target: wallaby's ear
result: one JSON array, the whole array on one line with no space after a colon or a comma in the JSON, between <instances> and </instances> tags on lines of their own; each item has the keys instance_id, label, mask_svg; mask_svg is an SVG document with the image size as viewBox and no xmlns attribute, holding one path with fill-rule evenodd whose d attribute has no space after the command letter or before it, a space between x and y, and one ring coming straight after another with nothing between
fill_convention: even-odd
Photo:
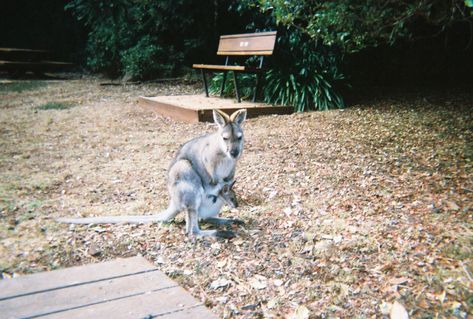
<instances>
[{"instance_id":1,"label":"wallaby's ear","mask_svg":"<svg viewBox=\"0 0 473 319\"><path fill-rule=\"evenodd\" d=\"M230 120L229 116L225 113L219 110L215 109L214 108L213 113L214 122L221 127L225 126Z\"/></svg>"},{"instance_id":2,"label":"wallaby's ear","mask_svg":"<svg viewBox=\"0 0 473 319\"><path fill-rule=\"evenodd\" d=\"M240 109L232 114L230 117L230 121L238 125L241 125L244 121L246 119L247 111L246 109Z\"/></svg>"}]
</instances>

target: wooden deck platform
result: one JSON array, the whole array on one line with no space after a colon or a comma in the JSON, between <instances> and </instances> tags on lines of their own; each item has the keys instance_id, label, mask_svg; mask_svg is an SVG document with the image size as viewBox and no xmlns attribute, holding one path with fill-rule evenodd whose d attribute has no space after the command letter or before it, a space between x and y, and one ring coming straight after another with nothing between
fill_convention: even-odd
<instances>
[{"instance_id":1,"label":"wooden deck platform","mask_svg":"<svg viewBox=\"0 0 473 319\"><path fill-rule=\"evenodd\" d=\"M194 298L185 290L158 270L143 257L134 257L123 259L117 259L112 261L29 275L11 279L0 280L0 318L6 318L104 318L124 318L143 319L147 318L180 319L213 319L217 317L200 302Z\"/></svg>"},{"instance_id":2,"label":"wooden deck platform","mask_svg":"<svg viewBox=\"0 0 473 319\"><path fill-rule=\"evenodd\" d=\"M292 107L276 106L263 103L244 102L239 103L234 99L226 99L218 97L206 97L203 95L178 95L174 96L139 97L139 105L150 108L163 115L186 122L213 122L212 109L218 109L230 114L238 109L247 108L247 118L263 115L280 114L290 114L294 111Z\"/></svg>"}]
</instances>

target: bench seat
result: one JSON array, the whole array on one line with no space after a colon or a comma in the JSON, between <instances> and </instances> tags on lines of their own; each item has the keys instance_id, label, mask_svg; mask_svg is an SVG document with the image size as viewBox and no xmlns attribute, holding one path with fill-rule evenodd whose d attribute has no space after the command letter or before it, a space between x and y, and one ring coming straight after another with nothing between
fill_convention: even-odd
<instances>
[{"instance_id":1,"label":"bench seat","mask_svg":"<svg viewBox=\"0 0 473 319\"><path fill-rule=\"evenodd\" d=\"M219 65L197 64L193 64L193 68L198 69L218 70L225 71L232 71L252 73L264 72L265 70L266 69L248 66L232 65Z\"/></svg>"}]
</instances>

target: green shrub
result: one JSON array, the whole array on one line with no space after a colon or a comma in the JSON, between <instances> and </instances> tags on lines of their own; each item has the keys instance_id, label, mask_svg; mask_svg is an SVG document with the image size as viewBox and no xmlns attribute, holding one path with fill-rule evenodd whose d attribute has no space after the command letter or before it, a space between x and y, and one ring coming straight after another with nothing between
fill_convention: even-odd
<instances>
[{"instance_id":1,"label":"green shrub","mask_svg":"<svg viewBox=\"0 0 473 319\"><path fill-rule=\"evenodd\" d=\"M119 50L117 42L117 35L113 29L106 25L99 25L94 27L94 31L92 31L86 47L87 65L93 72L103 72L112 76L117 76L120 71L120 64L118 59L119 55Z\"/></svg>"},{"instance_id":2,"label":"green shrub","mask_svg":"<svg viewBox=\"0 0 473 319\"><path fill-rule=\"evenodd\" d=\"M158 41L149 36L145 36L133 47L127 50L122 51L121 56L121 62L123 66L123 70L127 77L144 79L149 78L157 74L164 76L169 76L175 73L178 65L182 64L183 55L174 51L173 47L164 48L157 45Z\"/></svg>"},{"instance_id":3,"label":"green shrub","mask_svg":"<svg viewBox=\"0 0 473 319\"><path fill-rule=\"evenodd\" d=\"M225 13L228 17L228 4L232 1L228 0L217 1L209 0L195 1L187 0L72 0L64 7L71 11L76 18L88 28L88 33L86 54L88 67L95 72L105 73L111 76L124 76L139 79L171 75L179 72L182 67L203 59L213 49L209 44L218 40L215 31L221 24L230 25L230 21L219 17Z\"/></svg>"},{"instance_id":4,"label":"green shrub","mask_svg":"<svg viewBox=\"0 0 473 319\"><path fill-rule=\"evenodd\" d=\"M289 32L281 34L278 41L278 50L275 54L272 69L265 75L264 94L264 100L268 103L294 106L295 111L299 112L313 110L325 110L344 107L344 102L337 87L343 84L344 76L339 70L339 63L337 54L326 47L321 46L294 30Z\"/></svg>"}]
</instances>

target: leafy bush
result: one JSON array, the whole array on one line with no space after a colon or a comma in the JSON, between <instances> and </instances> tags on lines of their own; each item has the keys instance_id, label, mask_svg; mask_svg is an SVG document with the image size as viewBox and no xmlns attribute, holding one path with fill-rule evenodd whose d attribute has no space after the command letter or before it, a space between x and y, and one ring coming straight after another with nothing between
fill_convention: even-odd
<instances>
[{"instance_id":1,"label":"leafy bush","mask_svg":"<svg viewBox=\"0 0 473 319\"><path fill-rule=\"evenodd\" d=\"M265 75L264 100L269 103L295 106L294 110L298 112L313 110L325 110L344 107L344 101L337 88L345 78L339 70L339 59L336 53L332 51L327 47L319 46L313 41L307 39L296 31L281 34L278 43L278 51L274 57L273 68Z\"/></svg>"},{"instance_id":2,"label":"leafy bush","mask_svg":"<svg viewBox=\"0 0 473 319\"><path fill-rule=\"evenodd\" d=\"M137 45L127 50L121 51L121 63L123 66L123 71L126 77L135 78L150 78L155 75L169 76L175 73L178 65L182 64L183 54L175 52L171 46L165 50L161 47L155 44L157 41L148 36L144 36L137 44ZM161 61L161 63L157 63L157 61Z\"/></svg>"},{"instance_id":3,"label":"leafy bush","mask_svg":"<svg viewBox=\"0 0 473 319\"><path fill-rule=\"evenodd\" d=\"M120 68L119 53L122 45L130 45L124 40L128 38L123 33L127 28L125 7L127 4L127 0L102 0L98 1L86 0L71 0L65 7L66 10L71 10L77 20L83 23L89 30L86 48L87 64L93 72L103 72L116 77L120 72Z\"/></svg>"},{"instance_id":4,"label":"leafy bush","mask_svg":"<svg viewBox=\"0 0 473 319\"><path fill-rule=\"evenodd\" d=\"M210 0L194 1L188 0L72 0L64 7L73 13L76 18L88 28L87 50L87 64L94 72L103 72L113 76L125 75L137 79L144 79L178 73L183 66L192 64L210 54L217 39L216 30L224 30L226 26L235 27L232 15L228 13L228 6L231 0L214 1ZM242 26L246 23L241 20Z\"/></svg>"},{"instance_id":5,"label":"leafy bush","mask_svg":"<svg viewBox=\"0 0 473 319\"><path fill-rule=\"evenodd\" d=\"M87 64L93 72L103 72L114 77L119 74L120 66L118 58L119 56L119 50L117 42L117 35L112 28L105 26L95 27L96 30L92 32L86 46Z\"/></svg>"}]
</instances>

